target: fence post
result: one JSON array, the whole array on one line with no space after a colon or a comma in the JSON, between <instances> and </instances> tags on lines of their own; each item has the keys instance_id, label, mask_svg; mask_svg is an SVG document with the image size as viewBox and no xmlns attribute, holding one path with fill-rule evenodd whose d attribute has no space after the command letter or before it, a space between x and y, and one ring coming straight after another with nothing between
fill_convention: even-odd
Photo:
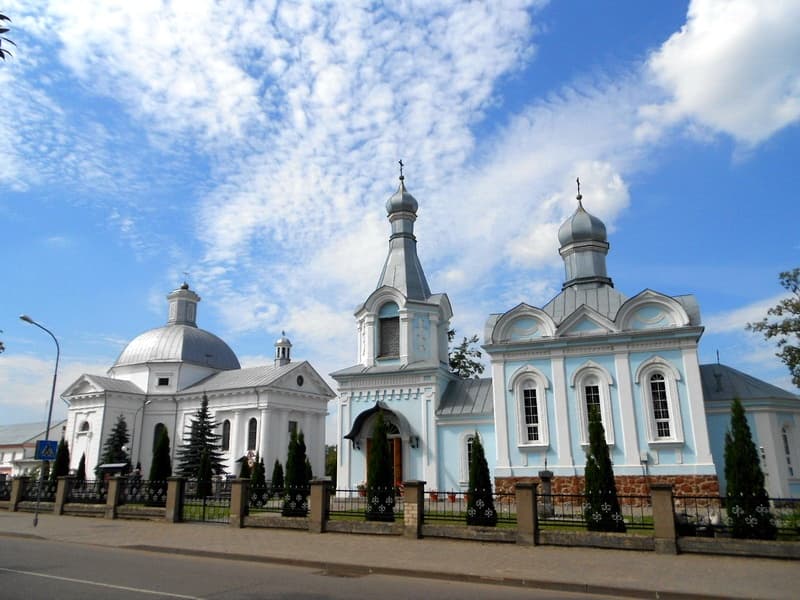
<instances>
[{"instance_id":1,"label":"fence post","mask_svg":"<svg viewBox=\"0 0 800 600\"><path fill-rule=\"evenodd\" d=\"M310 517L308 522L309 526L309 532L314 533L321 533L325 532L329 515L330 493L330 481L326 478L324 479L315 479L310 482Z\"/></svg>"},{"instance_id":2,"label":"fence post","mask_svg":"<svg viewBox=\"0 0 800 600\"><path fill-rule=\"evenodd\" d=\"M74 480L74 476L59 476L57 479L57 486L54 504L54 514L59 515L63 514L64 505L67 501Z\"/></svg>"},{"instance_id":3,"label":"fence post","mask_svg":"<svg viewBox=\"0 0 800 600\"><path fill-rule=\"evenodd\" d=\"M107 499L105 511L105 519L117 519L117 509L123 486L125 485L127 478L117 474L115 477L111 477L108 481Z\"/></svg>"},{"instance_id":4,"label":"fence post","mask_svg":"<svg viewBox=\"0 0 800 600\"><path fill-rule=\"evenodd\" d=\"M654 548L657 553L666 554L677 554L677 543L673 499L673 489L671 484L651 483L650 488L654 527Z\"/></svg>"},{"instance_id":5,"label":"fence post","mask_svg":"<svg viewBox=\"0 0 800 600\"><path fill-rule=\"evenodd\" d=\"M185 483L185 479L181 477L169 477L167 480L167 492L165 518L167 522L175 523L182 521L183 502Z\"/></svg>"},{"instance_id":6,"label":"fence post","mask_svg":"<svg viewBox=\"0 0 800 600\"><path fill-rule=\"evenodd\" d=\"M249 490L250 478L236 478L231 483L230 512L230 525L235 528L242 528L244 525L244 518L247 514L249 505Z\"/></svg>"},{"instance_id":7,"label":"fence post","mask_svg":"<svg viewBox=\"0 0 800 600\"><path fill-rule=\"evenodd\" d=\"M18 506L21 501L29 480L29 477L25 476L17 476L12 481L12 486L10 496L9 506L8 508L10 512L15 512L18 510Z\"/></svg>"},{"instance_id":8,"label":"fence post","mask_svg":"<svg viewBox=\"0 0 800 600\"><path fill-rule=\"evenodd\" d=\"M424 495L425 481L412 480L404 482L404 536L413 539L420 539L422 536L422 529L424 522Z\"/></svg>"},{"instance_id":9,"label":"fence post","mask_svg":"<svg viewBox=\"0 0 800 600\"><path fill-rule=\"evenodd\" d=\"M538 521L537 502L538 484L534 482L528 483L516 483L515 488L515 494L517 514L517 526L516 543L520 545L537 545L539 530Z\"/></svg>"}]
</instances>

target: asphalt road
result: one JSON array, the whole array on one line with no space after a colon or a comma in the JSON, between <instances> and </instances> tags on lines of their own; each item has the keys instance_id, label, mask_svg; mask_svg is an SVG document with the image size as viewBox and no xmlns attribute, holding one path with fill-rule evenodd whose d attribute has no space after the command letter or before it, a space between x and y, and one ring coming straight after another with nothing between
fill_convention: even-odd
<instances>
[{"instance_id":1,"label":"asphalt road","mask_svg":"<svg viewBox=\"0 0 800 600\"><path fill-rule=\"evenodd\" d=\"M218 559L200 558L94 546L60 543L30 539L3 537L0 546L0 600L37 599L82 600L104 599L123 600L158 598L249 600L266 598L299 599L333 599L378 598L389 600L405 598L446 600L495 599L501 600L547 598L586 600L600 596L425 579L313 571L307 568Z\"/></svg>"}]
</instances>

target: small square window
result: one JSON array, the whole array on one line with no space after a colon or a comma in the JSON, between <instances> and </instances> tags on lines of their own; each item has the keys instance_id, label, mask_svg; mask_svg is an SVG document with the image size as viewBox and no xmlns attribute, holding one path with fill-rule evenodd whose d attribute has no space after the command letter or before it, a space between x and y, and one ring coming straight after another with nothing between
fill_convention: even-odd
<instances>
[{"instance_id":1,"label":"small square window","mask_svg":"<svg viewBox=\"0 0 800 600\"><path fill-rule=\"evenodd\" d=\"M160 386L169 386L169 377L160 377L159 376L157 385Z\"/></svg>"},{"instance_id":2,"label":"small square window","mask_svg":"<svg viewBox=\"0 0 800 600\"><path fill-rule=\"evenodd\" d=\"M298 426L298 422L291 419L288 423L288 432L291 434L296 434L297 432Z\"/></svg>"}]
</instances>

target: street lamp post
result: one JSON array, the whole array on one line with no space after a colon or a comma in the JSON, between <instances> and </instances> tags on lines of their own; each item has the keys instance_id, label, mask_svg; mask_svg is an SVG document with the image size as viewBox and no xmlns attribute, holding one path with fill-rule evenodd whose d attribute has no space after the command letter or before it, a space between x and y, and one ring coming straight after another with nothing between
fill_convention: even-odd
<instances>
[{"instance_id":1,"label":"street lamp post","mask_svg":"<svg viewBox=\"0 0 800 600\"><path fill-rule=\"evenodd\" d=\"M147 405L151 404L152 400L146 400L136 411L134 417L133 424L133 428L131 438L131 460L134 461L134 449L136 449L136 426L139 412L143 411ZM136 456L136 461L134 464L134 469L139 462L138 456ZM142 421L142 430L144 423ZM139 453L141 444L139 444ZM141 430L139 436L141 438ZM144 419L144 414L142 420ZM141 439L139 440L141 443Z\"/></svg>"},{"instance_id":2,"label":"street lamp post","mask_svg":"<svg viewBox=\"0 0 800 600\"><path fill-rule=\"evenodd\" d=\"M57 338L50 330L33 320L30 316L23 314L20 319L41 329L50 335L55 343L57 351L50 399L48 413L47 423L45 433L45 441L49 441L49 437L56 384L58 367L60 355L60 347ZM33 525L35 528L38 524L38 515L42 489L44 484L44 478L45 466L47 461L43 460L40 469L39 483L37 491L37 497L34 515Z\"/></svg>"}]
</instances>

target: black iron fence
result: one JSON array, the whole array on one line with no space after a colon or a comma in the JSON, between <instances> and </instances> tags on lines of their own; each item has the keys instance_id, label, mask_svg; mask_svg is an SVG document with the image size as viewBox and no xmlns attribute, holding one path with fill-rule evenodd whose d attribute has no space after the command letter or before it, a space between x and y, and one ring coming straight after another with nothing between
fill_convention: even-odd
<instances>
[{"instance_id":1,"label":"black iron fence","mask_svg":"<svg viewBox=\"0 0 800 600\"><path fill-rule=\"evenodd\" d=\"M37 479L29 479L22 492L22 501L34 501L39 500L47 502L54 502L56 493L57 482L46 479L41 482ZM41 494L38 493L41 487Z\"/></svg>"},{"instance_id":2,"label":"black iron fence","mask_svg":"<svg viewBox=\"0 0 800 600\"><path fill-rule=\"evenodd\" d=\"M653 530L652 506L650 495L617 495L620 512L615 511L611 499L607 502L601 502L599 506L592 508L584 494L542 494L537 497L537 507L539 526L543 528L552 529L588 528L587 519L602 518L601 514L594 515L593 512L601 511L614 512L611 518L624 522L626 529L631 530Z\"/></svg>"},{"instance_id":3,"label":"black iron fence","mask_svg":"<svg viewBox=\"0 0 800 600\"><path fill-rule=\"evenodd\" d=\"M337 489L331 490L329 501L329 518L332 520L364 520L367 507L366 488L358 489Z\"/></svg>"},{"instance_id":4,"label":"black iron fence","mask_svg":"<svg viewBox=\"0 0 800 600\"><path fill-rule=\"evenodd\" d=\"M774 537L780 540L800 540L800 499L760 498L721 496L697 496L675 495L673 501L677 532L681 536L716 537Z\"/></svg>"},{"instance_id":5,"label":"black iron fence","mask_svg":"<svg viewBox=\"0 0 800 600\"><path fill-rule=\"evenodd\" d=\"M424 516L425 522L436 522L458 524L466 524L469 509L469 492L456 492L426 491L424 505ZM497 514L497 523L501 526L508 526L515 525L517 521L516 512L516 501L514 493L493 492L492 497L494 509ZM473 507L473 510L485 510L490 507Z\"/></svg>"},{"instance_id":6,"label":"black iron fence","mask_svg":"<svg viewBox=\"0 0 800 600\"><path fill-rule=\"evenodd\" d=\"M11 496L12 480L6 478L1 480L0 481L0 501L9 501Z\"/></svg>"},{"instance_id":7,"label":"black iron fence","mask_svg":"<svg viewBox=\"0 0 800 600\"><path fill-rule=\"evenodd\" d=\"M107 502L108 480L74 480L68 488L67 494L65 500L68 503L103 504Z\"/></svg>"},{"instance_id":8,"label":"black iron fence","mask_svg":"<svg viewBox=\"0 0 800 600\"><path fill-rule=\"evenodd\" d=\"M248 501L248 509L250 513L267 512L280 513L282 510L285 490L282 487L276 488L272 486L271 481L267 481L264 486L250 486L248 492L249 492Z\"/></svg>"},{"instance_id":9,"label":"black iron fence","mask_svg":"<svg viewBox=\"0 0 800 600\"><path fill-rule=\"evenodd\" d=\"M138 478L129 478L125 482L120 493L119 504L136 504L148 506L165 506L167 494L167 481L145 480Z\"/></svg>"}]
</instances>

